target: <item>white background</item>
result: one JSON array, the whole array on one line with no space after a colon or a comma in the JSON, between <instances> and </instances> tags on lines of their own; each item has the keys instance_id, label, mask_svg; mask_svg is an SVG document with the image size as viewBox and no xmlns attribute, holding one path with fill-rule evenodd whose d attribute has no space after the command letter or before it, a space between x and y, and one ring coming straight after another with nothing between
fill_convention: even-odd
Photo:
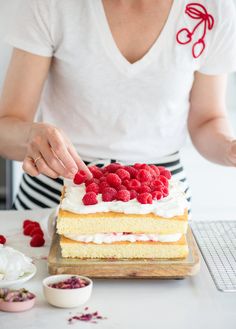
<instances>
[{"instance_id":1,"label":"white background","mask_svg":"<svg viewBox=\"0 0 236 329\"><path fill-rule=\"evenodd\" d=\"M236 168L226 168L210 163L202 158L194 149L189 141L183 149L183 158L185 166L191 186L193 197L193 213L195 217L201 217L207 214L211 213L211 209L214 209L214 213L218 213L218 219L227 217L227 214L233 213L235 207L236 189ZM3 82L10 56L11 49L8 45L4 44L3 40L18 4L20 4L20 0L0 0L0 90ZM230 83L227 97L228 111L230 120L236 133L236 75L232 75L230 78ZM20 166L14 166L16 167L14 181L16 190L20 175Z\"/></svg>"}]
</instances>

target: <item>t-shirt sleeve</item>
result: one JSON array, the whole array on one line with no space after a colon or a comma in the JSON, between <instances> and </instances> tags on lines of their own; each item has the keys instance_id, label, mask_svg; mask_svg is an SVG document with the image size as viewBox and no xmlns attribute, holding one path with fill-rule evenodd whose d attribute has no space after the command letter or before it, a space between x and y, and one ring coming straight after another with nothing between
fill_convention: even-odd
<instances>
[{"instance_id":1,"label":"t-shirt sleeve","mask_svg":"<svg viewBox=\"0 0 236 329\"><path fill-rule=\"evenodd\" d=\"M16 48L18 48L29 52L38 55L49 57L53 56L54 46L51 31L51 12L50 8L51 4L51 0L21 0L20 5L16 13L16 17L14 18L5 38L5 42Z\"/></svg>"},{"instance_id":2,"label":"t-shirt sleeve","mask_svg":"<svg viewBox=\"0 0 236 329\"><path fill-rule=\"evenodd\" d=\"M234 71L236 71L236 7L232 0L228 0L226 1L220 1L221 7L215 20L215 25L213 28L212 33L214 33L205 57L198 71L204 74L215 75L227 73Z\"/></svg>"}]
</instances>

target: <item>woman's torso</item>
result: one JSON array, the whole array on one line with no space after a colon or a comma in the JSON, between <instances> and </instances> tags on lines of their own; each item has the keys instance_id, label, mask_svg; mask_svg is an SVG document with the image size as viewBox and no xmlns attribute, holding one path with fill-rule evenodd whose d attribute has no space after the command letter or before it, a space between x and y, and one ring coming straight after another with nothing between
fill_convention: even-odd
<instances>
[{"instance_id":1,"label":"woman's torso","mask_svg":"<svg viewBox=\"0 0 236 329\"><path fill-rule=\"evenodd\" d=\"M41 107L41 120L54 124L65 130L81 155L84 159L91 160L98 158L115 158L121 161L135 161L158 162L159 158L179 150L185 140L187 129L187 119L189 107L189 97L194 77L194 72L199 68L204 57L194 60L192 56L191 45L182 48L176 41L176 33L184 26L190 26L193 22L185 17L185 9L186 1L174 1L167 19L157 39L143 57L132 64L124 57L118 48L111 33L101 0L83 0L70 2L57 1L53 12L54 22L51 34L55 46L54 53L49 79L42 98Z\"/></svg>"}]
</instances>

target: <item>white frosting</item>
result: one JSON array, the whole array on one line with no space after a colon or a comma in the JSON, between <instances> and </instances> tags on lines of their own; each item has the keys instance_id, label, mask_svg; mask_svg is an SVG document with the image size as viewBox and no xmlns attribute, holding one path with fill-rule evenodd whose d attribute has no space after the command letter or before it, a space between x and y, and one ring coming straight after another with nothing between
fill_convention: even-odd
<instances>
[{"instance_id":1,"label":"white frosting","mask_svg":"<svg viewBox=\"0 0 236 329\"><path fill-rule=\"evenodd\" d=\"M66 234L65 237L66 237L72 240L73 240L86 243L96 243L94 244L110 243L124 241L134 242L139 241L145 241L174 242L179 241L182 235L182 233L172 234L167 235L157 234L137 234L109 233L100 233L96 234L90 235Z\"/></svg>"},{"instance_id":2,"label":"white frosting","mask_svg":"<svg viewBox=\"0 0 236 329\"><path fill-rule=\"evenodd\" d=\"M145 214L152 213L158 215L162 217L169 218L180 215L183 215L184 211L187 207L187 202L185 196L180 187L180 183L173 180L173 179L169 181L169 195L161 200L153 200L153 204L143 204L139 203L136 199L131 200L127 202L118 201L106 202L102 201L102 195L99 193L97 197L98 203L94 205L83 205L82 199L85 193L85 184L76 185L70 180L65 179L64 183L66 187L65 197L62 201L61 208L70 212L84 214L102 212L109 212L109 211L125 213L126 214Z\"/></svg>"},{"instance_id":3,"label":"white frosting","mask_svg":"<svg viewBox=\"0 0 236 329\"><path fill-rule=\"evenodd\" d=\"M26 273L31 273L34 271L34 267L30 258L26 256L22 253L10 247L4 246L0 244L0 280L15 280L22 276Z\"/></svg>"}]
</instances>

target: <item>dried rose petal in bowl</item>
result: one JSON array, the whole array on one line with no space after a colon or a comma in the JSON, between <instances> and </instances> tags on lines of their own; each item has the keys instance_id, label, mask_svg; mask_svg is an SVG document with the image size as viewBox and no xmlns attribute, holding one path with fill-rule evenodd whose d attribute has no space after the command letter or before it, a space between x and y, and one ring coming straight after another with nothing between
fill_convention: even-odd
<instances>
[{"instance_id":1,"label":"dried rose petal in bowl","mask_svg":"<svg viewBox=\"0 0 236 329\"><path fill-rule=\"evenodd\" d=\"M93 283L92 280L87 277L82 276L78 275L68 274L63 274L59 275L53 275L48 277L43 280L43 287L44 295L46 299L50 304L55 306L64 308L75 307L82 305L87 302L91 295Z\"/></svg>"},{"instance_id":2,"label":"dried rose petal in bowl","mask_svg":"<svg viewBox=\"0 0 236 329\"><path fill-rule=\"evenodd\" d=\"M0 309L1 311L14 312L18 312L27 310L33 307L36 297L34 294L23 288L18 290L13 290L6 288L1 288L0 291Z\"/></svg>"},{"instance_id":3,"label":"dried rose petal in bowl","mask_svg":"<svg viewBox=\"0 0 236 329\"><path fill-rule=\"evenodd\" d=\"M48 284L49 287L60 289L73 289L82 288L90 284L89 283L87 280L86 280L82 278L74 276L71 276L71 277L63 281L56 282L54 283Z\"/></svg>"},{"instance_id":4,"label":"dried rose petal in bowl","mask_svg":"<svg viewBox=\"0 0 236 329\"><path fill-rule=\"evenodd\" d=\"M0 299L7 302L21 302L35 298L35 295L24 288L17 290L13 290L6 288L0 288Z\"/></svg>"}]
</instances>

